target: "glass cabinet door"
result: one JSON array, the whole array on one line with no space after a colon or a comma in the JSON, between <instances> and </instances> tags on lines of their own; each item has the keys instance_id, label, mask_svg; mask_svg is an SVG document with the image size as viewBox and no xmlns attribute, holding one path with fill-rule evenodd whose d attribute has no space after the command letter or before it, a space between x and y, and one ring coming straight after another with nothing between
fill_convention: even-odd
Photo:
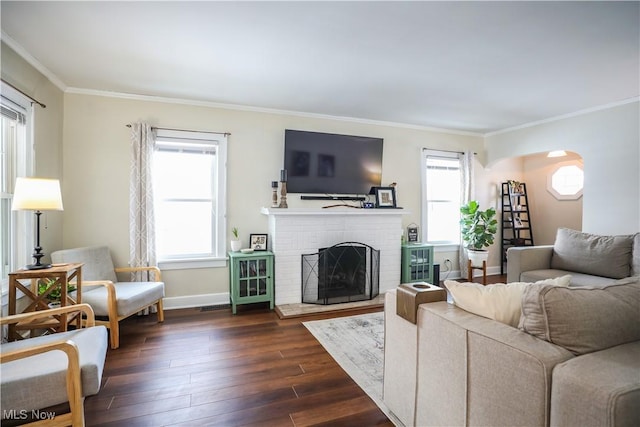
<instances>
[{"instance_id":1,"label":"glass cabinet door","mask_svg":"<svg viewBox=\"0 0 640 427\"><path fill-rule=\"evenodd\" d=\"M239 297L244 297L266 295L267 293L267 276L268 272L267 267L267 259L252 259L248 260L239 260L239 270L238 285Z\"/></svg>"}]
</instances>

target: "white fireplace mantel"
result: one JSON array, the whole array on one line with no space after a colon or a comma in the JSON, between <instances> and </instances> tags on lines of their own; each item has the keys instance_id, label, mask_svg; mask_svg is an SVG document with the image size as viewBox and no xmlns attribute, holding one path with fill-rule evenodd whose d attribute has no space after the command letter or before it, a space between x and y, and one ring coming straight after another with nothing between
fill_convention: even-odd
<instances>
[{"instance_id":1,"label":"white fireplace mantel","mask_svg":"<svg viewBox=\"0 0 640 427\"><path fill-rule=\"evenodd\" d=\"M325 208L268 208L264 207L260 209L262 214L270 216L293 216L326 215L349 216L353 215L380 216L398 216L410 214L411 213L401 208L387 208L367 209L343 207Z\"/></svg>"},{"instance_id":2,"label":"white fireplace mantel","mask_svg":"<svg viewBox=\"0 0 640 427\"><path fill-rule=\"evenodd\" d=\"M402 216L411 213L403 209L365 209L342 207L333 208L262 208L261 213L269 217L269 246L275 256L275 305L298 303L302 302L301 255L317 252L321 248L329 247L342 242L358 242L366 244L380 251L380 294L394 288L400 283L401 264L400 266L402 227Z\"/></svg>"}]
</instances>

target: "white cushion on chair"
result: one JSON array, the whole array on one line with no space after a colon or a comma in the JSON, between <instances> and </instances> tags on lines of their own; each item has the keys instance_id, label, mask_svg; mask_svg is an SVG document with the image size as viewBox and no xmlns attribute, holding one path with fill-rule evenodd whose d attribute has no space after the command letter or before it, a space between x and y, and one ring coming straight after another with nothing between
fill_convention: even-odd
<instances>
[{"instance_id":1,"label":"white cushion on chair","mask_svg":"<svg viewBox=\"0 0 640 427\"><path fill-rule=\"evenodd\" d=\"M128 316L164 297L164 282L119 282L114 284L116 291L116 295L118 312L118 316ZM82 298L82 302L91 305L96 316L108 316L107 288L103 286L83 287Z\"/></svg>"},{"instance_id":2,"label":"white cushion on chair","mask_svg":"<svg viewBox=\"0 0 640 427\"><path fill-rule=\"evenodd\" d=\"M67 402L66 377L68 358L62 351L51 351L17 360L0 364L1 392L1 405L3 413L11 409L31 411ZM97 394L100 388L107 348L107 329L103 326L96 326L72 331L37 337L15 342L3 343L0 349L2 353L31 347L60 340L72 340L78 348L83 396Z\"/></svg>"}]
</instances>

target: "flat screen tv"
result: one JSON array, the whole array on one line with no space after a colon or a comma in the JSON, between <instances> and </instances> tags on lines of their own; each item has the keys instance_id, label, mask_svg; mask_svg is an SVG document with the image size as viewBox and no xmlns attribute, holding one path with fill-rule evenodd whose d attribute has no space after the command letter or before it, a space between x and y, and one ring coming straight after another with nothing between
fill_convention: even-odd
<instances>
[{"instance_id":1,"label":"flat screen tv","mask_svg":"<svg viewBox=\"0 0 640 427\"><path fill-rule=\"evenodd\" d=\"M285 144L284 167L288 173L287 192L292 193L320 194L329 195L368 195L371 186L381 186L383 143L383 138L365 137L293 130L286 129L285 134Z\"/></svg>"}]
</instances>

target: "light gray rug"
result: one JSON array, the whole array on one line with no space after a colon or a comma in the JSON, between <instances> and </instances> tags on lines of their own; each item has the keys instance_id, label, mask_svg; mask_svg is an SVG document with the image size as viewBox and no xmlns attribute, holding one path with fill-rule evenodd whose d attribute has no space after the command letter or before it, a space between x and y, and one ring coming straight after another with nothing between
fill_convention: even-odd
<instances>
[{"instance_id":1,"label":"light gray rug","mask_svg":"<svg viewBox=\"0 0 640 427\"><path fill-rule=\"evenodd\" d=\"M384 346L384 314L380 312L353 316L306 322L303 323L333 358L365 392L387 416L396 425L402 425L399 421L387 408L382 399L383 392Z\"/></svg>"}]
</instances>

